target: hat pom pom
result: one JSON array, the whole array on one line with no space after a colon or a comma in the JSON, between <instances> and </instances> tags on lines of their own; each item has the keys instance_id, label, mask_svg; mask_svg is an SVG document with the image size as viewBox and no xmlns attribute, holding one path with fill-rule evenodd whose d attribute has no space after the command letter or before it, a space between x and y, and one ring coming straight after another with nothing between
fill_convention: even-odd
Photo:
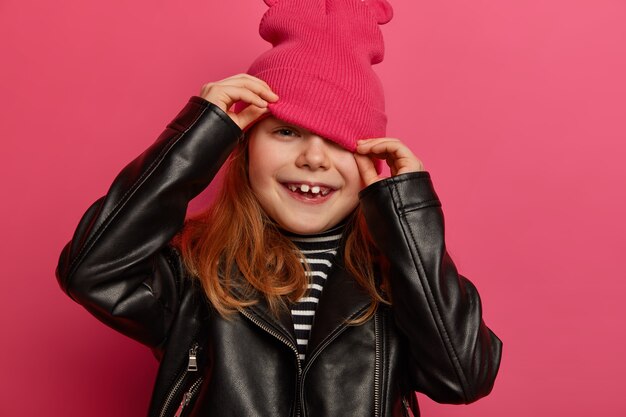
<instances>
[{"instance_id":1,"label":"hat pom pom","mask_svg":"<svg viewBox=\"0 0 626 417\"><path fill-rule=\"evenodd\" d=\"M393 9L389 3L385 0L361 0L368 6L373 13L379 25L383 25L387 23L392 19L393 15ZM264 0L267 2L274 2L277 0Z\"/></svg>"}]
</instances>

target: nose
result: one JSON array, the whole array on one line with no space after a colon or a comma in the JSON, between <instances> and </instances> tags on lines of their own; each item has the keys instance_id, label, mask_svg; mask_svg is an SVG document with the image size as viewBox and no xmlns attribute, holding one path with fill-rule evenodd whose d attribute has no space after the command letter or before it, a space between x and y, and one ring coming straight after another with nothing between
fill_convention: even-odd
<instances>
[{"instance_id":1,"label":"nose","mask_svg":"<svg viewBox=\"0 0 626 417\"><path fill-rule=\"evenodd\" d=\"M311 170L328 169L330 165L329 147L324 138L316 135L308 135L302 143L302 147L296 161L296 166L303 168L307 168Z\"/></svg>"}]
</instances>

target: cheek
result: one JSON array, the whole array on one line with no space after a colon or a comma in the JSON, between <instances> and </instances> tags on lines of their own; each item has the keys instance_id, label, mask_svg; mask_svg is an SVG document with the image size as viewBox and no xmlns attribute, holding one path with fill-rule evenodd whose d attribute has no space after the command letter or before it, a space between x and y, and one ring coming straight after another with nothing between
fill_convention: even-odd
<instances>
[{"instance_id":1,"label":"cheek","mask_svg":"<svg viewBox=\"0 0 626 417\"><path fill-rule=\"evenodd\" d=\"M341 173L348 188L353 191L357 194L363 188L363 184L358 167L354 158L352 154L350 154L349 157L345 158L341 161ZM358 199L358 194L356 198Z\"/></svg>"},{"instance_id":2,"label":"cheek","mask_svg":"<svg viewBox=\"0 0 626 417\"><path fill-rule=\"evenodd\" d=\"M256 164L251 161L248 167L248 180L251 188L256 197L260 200L263 199L264 190L268 190L269 180L268 175L263 168L263 164Z\"/></svg>"},{"instance_id":3,"label":"cheek","mask_svg":"<svg viewBox=\"0 0 626 417\"><path fill-rule=\"evenodd\" d=\"M267 157L265 149L262 145L259 140L252 137L248 145L248 179L252 189L256 193L260 190L265 180L267 168Z\"/></svg>"},{"instance_id":4,"label":"cheek","mask_svg":"<svg viewBox=\"0 0 626 417\"><path fill-rule=\"evenodd\" d=\"M271 216L276 204L275 201L278 190L277 189L278 184L275 181L275 176L276 166L272 164L272 160L266 157L256 154L257 158L252 157L253 155L249 153L248 172L248 180L253 194L264 211Z\"/></svg>"}]
</instances>

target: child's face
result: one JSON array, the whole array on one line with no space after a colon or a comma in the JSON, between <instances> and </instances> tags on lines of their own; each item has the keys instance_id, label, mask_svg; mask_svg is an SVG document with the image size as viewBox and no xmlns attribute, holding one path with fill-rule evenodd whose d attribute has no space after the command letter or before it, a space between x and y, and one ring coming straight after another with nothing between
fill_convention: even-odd
<instances>
[{"instance_id":1,"label":"child's face","mask_svg":"<svg viewBox=\"0 0 626 417\"><path fill-rule=\"evenodd\" d=\"M304 234L319 233L336 225L355 209L358 204L358 193L363 186L353 154L333 142L324 139L303 128L283 122L272 115L258 122L251 130L248 148L249 166L249 179L252 189L265 212L282 228L293 233Z\"/></svg>"}]
</instances>

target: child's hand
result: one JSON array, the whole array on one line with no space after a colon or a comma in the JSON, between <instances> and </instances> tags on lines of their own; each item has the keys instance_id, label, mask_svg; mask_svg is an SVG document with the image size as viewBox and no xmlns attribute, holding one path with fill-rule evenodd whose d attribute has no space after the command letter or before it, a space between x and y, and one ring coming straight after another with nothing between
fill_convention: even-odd
<instances>
[{"instance_id":1,"label":"child's hand","mask_svg":"<svg viewBox=\"0 0 626 417\"><path fill-rule=\"evenodd\" d=\"M357 141L357 149L354 155L362 180L366 186L383 179L376 171L372 158L384 159L390 168L392 177L404 173L422 171L424 170L422 162L413 154L411 150L398 139L392 138L372 138Z\"/></svg>"},{"instance_id":2,"label":"child's hand","mask_svg":"<svg viewBox=\"0 0 626 417\"><path fill-rule=\"evenodd\" d=\"M266 82L258 78L248 74L242 73L214 82L210 82L204 85L201 90L200 95L203 98L224 110L242 130L249 124L268 111L267 105L267 101L275 102L279 97L272 91ZM228 111L234 103L240 100L250 104L238 113Z\"/></svg>"}]
</instances>

